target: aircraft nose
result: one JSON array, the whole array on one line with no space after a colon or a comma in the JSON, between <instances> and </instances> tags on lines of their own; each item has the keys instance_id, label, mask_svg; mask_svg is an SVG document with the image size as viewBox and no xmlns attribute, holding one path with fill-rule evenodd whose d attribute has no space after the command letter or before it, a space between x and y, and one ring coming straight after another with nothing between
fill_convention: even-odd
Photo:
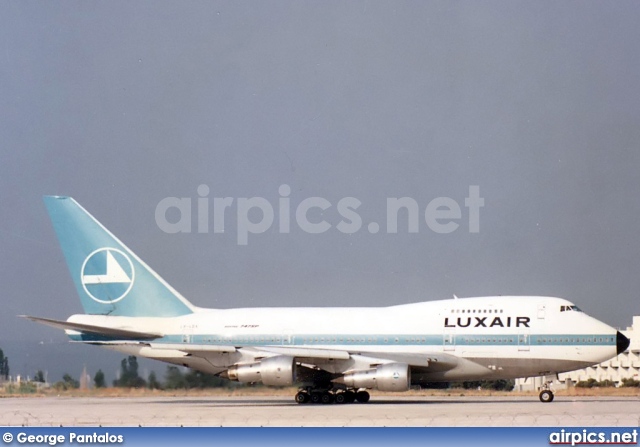
<instances>
[{"instance_id":1,"label":"aircraft nose","mask_svg":"<svg viewBox=\"0 0 640 447\"><path fill-rule=\"evenodd\" d=\"M618 331L616 335L616 339L617 353L618 355L625 351L629 346L630 342L629 338L628 338L620 332Z\"/></svg>"}]
</instances>

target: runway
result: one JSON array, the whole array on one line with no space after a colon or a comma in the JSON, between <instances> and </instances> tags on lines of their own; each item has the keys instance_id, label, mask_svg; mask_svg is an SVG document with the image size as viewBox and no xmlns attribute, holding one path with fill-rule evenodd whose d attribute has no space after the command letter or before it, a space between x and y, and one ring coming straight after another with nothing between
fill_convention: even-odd
<instances>
[{"instance_id":1,"label":"runway","mask_svg":"<svg viewBox=\"0 0 640 447\"><path fill-rule=\"evenodd\" d=\"M321 405L298 405L291 398L275 397L179 397L161 396L132 398L76 397L0 398L0 425L19 426L249 426L286 426L290 427L311 426L484 426L640 426L640 406L636 397L578 397L558 396L553 403L543 404L534 397L396 397L374 396L369 404Z\"/></svg>"}]
</instances>

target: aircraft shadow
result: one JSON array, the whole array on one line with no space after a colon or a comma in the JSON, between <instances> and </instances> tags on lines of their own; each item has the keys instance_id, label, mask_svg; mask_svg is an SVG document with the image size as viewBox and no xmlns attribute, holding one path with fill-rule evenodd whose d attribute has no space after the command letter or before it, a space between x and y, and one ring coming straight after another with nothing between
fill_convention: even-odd
<instances>
[{"instance_id":1,"label":"aircraft shadow","mask_svg":"<svg viewBox=\"0 0 640 447\"><path fill-rule=\"evenodd\" d=\"M403 405L409 406L416 405L445 405L470 404L497 405L531 403L537 405L541 404L537 398L532 396L531 399L500 398L496 399L483 399L458 397L447 399L415 399L407 400L401 399L387 400L377 400L373 398L366 404L355 403L351 404L329 404L333 407L368 406ZM291 398L286 398L273 400L269 399L236 399L230 398L218 399L179 398L155 401L154 403L171 405L175 404L218 407L249 407L292 406L308 408L328 406L323 404L298 404ZM581 403L602 403L603 399L593 398L565 398L561 397L556 399L552 405L580 402ZM629 402L624 399L606 399L606 403Z\"/></svg>"}]
</instances>

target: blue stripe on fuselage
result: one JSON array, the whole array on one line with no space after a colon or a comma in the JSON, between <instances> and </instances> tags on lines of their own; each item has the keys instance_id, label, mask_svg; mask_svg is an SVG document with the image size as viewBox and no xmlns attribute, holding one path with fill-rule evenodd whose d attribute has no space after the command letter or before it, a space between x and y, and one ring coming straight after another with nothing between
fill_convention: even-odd
<instances>
[{"instance_id":1,"label":"blue stripe on fuselage","mask_svg":"<svg viewBox=\"0 0 640 447\"><path fill-rule=\"evenodd\" d=\"M166 335L152 341L158 343L242 346L285 345L310 346L352 345L363 346L474 346L517 346L521 345L538 346L616 346L615 334L556 334L552 335L542 334L475 335L455 334L453 343L449 342L445 343L445 339L448 335L429 335L395 334L373 335L369 334L341 335L311 334L284 337L280 334L238 335L228 337L217 334L208 335L194 334L190 335ZM71 340L89 342L122 341L122 339L94 334L83 333L70 335Z\"/></svg>"}]
</instances>

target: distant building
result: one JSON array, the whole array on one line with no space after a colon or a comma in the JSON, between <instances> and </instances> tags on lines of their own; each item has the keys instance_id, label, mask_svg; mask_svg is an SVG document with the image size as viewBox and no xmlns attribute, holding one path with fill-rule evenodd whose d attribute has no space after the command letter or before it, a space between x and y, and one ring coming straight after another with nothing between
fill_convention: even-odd
<instances>
[{"instance_id":1,"label":"distant building","mask_svg":"<svg viewBox=\"0 0 640 447\"><path fill-rule=\"evenodd\" d=\"M91 388L91 380L90 376L87 371L86 366L85 364L82 371L82 372L80 376L79 384L79 388L83 390L86 390Z\"/></svg>"},{"instance_id":2,"label":"distant building","mask_svg":"<svg viewBox=\"0 0 640 447\"><path fill-rule=\"evenodd\" d=\"M616 357L594 366L579 370L559 374L559 380L554 381L553 387L557 389L561 389L573 386L580 381L586 381L592 378L598 381L609 380L619 385L623 379L630 378L640 381L640 316L633 316L632 326L620 331L630 339L630 345L628 349ZM534 378L520 379L516 380L515 390L536 390L542 385L544 378L540 377L532 377Z\"/></svg>"}]
</instances>

